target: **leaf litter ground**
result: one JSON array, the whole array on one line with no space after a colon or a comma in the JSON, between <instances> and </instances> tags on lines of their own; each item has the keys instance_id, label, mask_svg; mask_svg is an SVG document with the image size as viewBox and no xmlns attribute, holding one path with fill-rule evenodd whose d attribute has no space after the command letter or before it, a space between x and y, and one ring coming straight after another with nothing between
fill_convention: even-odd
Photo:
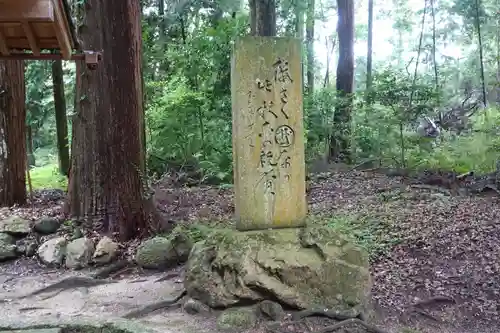
<instances>
[{"instance_id":1,"label":"leaf litter ground","mask_svg":"<svg viewBox=\"0 0 500 333\"><path fill-rule=\"evenodd\" d=\"M310 181L308 199L311 216L320 223L327 223L348 233L372 253L373 295L374 305L380 318L380 326L386 328L388 332L401 332L402 327L412 327L420 330L404 332L500 332L500 218L499 199L495 197L463 196L451 196L436 188L414 188L405 184L401 178L366 172L338 172L317 175ZM205 186L193 188L173 188L166 182L158 184L157 195L158 206L167 218L176 222L188 223L205 219L223 221L230 220L234 211L232 189ZM61 214L61 199L56 195L49 195L44 191L36 195L35 207L3 209L1 215L17 214L28 217ZM2 271L17 274L34 274L43 271L33 260L21 259L15 262L2 265ZM287 331L312 331L325 324L325 320L308 320L300 327L289 327Z\"/></svg>"}]
</instances>

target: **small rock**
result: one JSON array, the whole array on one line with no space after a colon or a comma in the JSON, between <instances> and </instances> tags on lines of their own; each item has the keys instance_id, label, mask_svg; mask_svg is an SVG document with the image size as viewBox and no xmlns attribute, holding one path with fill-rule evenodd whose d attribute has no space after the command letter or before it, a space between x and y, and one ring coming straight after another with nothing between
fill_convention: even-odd
<instances>
[{"instance_id":1,"label":"small rock","mask_svg":"<svg viewBox=\"0 0 500 333\"><path fill-rule=\"evenodd\" d=\"M145 241L138 247L136 255L136 260L139 265L140 266L147 269L163 269L177 265L187 261L191 249L193 245L192 240L184 234L180 233L174 235L170 238L158 236Z\"/></svg>"},{"instance_id":2,"label":"small rock","mask_svg":"<svg viewBox=\"0 0 500 333\"><path fill-rule=\"evenodd\" d=\"M39 247L37 252L38 256L42 262L48 265L61 265L65 256L66 252L67 240L63 237L56 237L45 242Z\"/></svg>"},{"instance_id":3,"label":"small rock","mask_svg":"<svg viewBox=\"0 0 500 333\"><path fill-rule=\"evenodd\" d=\"M250 329L255 326L257 321L257 317L255 313L252 309L246 308L235 308L233 309L229 309L224 311L218 316L217 321L217 327L222 330L245 329Z\"/></svg>"},{"instance_id":4,"label":"small rock","mask_svg":"<svg viewBox=\"0 0 500 333\"><path fill-rule=\"evenodd\" d=\"M274 321L281 321L285 316L285 312L282 307L279 303L270 301L268 300L264 300L258 304L258 308L261 315L265 317Z\"/></svg>"},{"instance_id":5,"label":"small rock","mask_svg":"<svg viewBox=\"0 0 500 333\"><path fill-rule=\"evenodd\" d=\"M30 257L36 254L37 247L37 243L35 239L31 239L26 238L18 240L15 242L16 246L16 252L21 255L25 255L28 257Z\"/></svg>"},{"instance_id":6,"label":"small rock","mask_svg":"<svg viewBox=\"0 0 500 333\"><path fill-rule=\"evenodd\" d=\"M27 257L31 257L35 255L37 250L37 244L35 240L29 240L31 241L27 241L25 245L26 251L25 249L25 254Z\"/></svg>"},{"instance_id":7,"label":"small rock","mask_svg":"<svg viewBox=\"0 0 500 333\"><path fill-rule=\"evenodd\" d=\"M53 217L44 217L34 222L33 229L37 232L45 235L55 233L59 228L61 224L61 222L57 219Z\"/></svg>"},{"instance_id":8,"label":"small rock","mask_svg":"<svg viewBox=\"0 0 500 333\"><path fill-rule=\"evenodd\" d=\"M110 238L105 235L98 243L95 251L93 257L93 262L100 265L108 264L109 263L116 258L119 246L119 244L115 242Z\"/></svg>"},{"instance_id":9,"label":"small rock","mask_svg":"<svg viewBox=\"0 0 500 333\"><path fill-rule=\"evenodd\" d=\"M14 215L0 221L0 231L14 236L24 236L28 234L31 230L31 221L25 219L15 215Z\"/></svg>"},{"instance_id":10,"label":"small rock","mask_svg":"<svg viewBox=\"0 0 500 333\"><path fill-rule=\"evenodd\" d=\"M66 250L66 260L65 264L67 268L78 269L88 266L90 262L95 248L92 240L88 238L83 237L72 241L67 245Z\"/></svg>"},{"instance_id":11,"label":"small rock","mask_svg":"<svg viewBox=\"0 0 500 333\"><path fill-rule=\"evenodd\" d=\"M0 261L5 261L16 258L17 256L15 243L15 239L11 236L7 234L3 233L0 233Z\"/></svg>"},{"instance_id":12,"label":"small rock","mask_svg":"<svg viewBox=\"0 0 500 333\"><path fill-rule=\"evenodd\" d=\"M199 301L191 298L190 298L184 303L183 307L184 311L189 314L193 315L201 313L206 313L210 312L210 308L206 305Z\"/></svg>"},{"instance_id":13,"label":"small rock","mask_svg":"<svg viewBox=\"0 0 500 333\"><path fill-rule=\"evenodd\" d=\"M10 245L15 244L15 238L12 236L6 233L1 233L0 231L0 242Z\"/></svg>"}]
</instances>

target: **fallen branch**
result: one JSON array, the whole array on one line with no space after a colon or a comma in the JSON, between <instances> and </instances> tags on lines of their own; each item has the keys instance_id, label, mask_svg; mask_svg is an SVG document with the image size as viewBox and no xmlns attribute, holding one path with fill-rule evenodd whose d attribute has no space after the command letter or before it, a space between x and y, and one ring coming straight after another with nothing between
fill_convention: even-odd
<instances>
[{"instance_id":1,"label":"fallen branch","mask_svg":"<svg viewBox=\"0 0 500 333\"><path fill-rule=\"evenodd\" d=\"M440 295L432 297L422 300L420 300L411 305L413 307L428 305L432 304L433 303L443 303L456 304L456 301L452 298L448 296Z\"/></svg>"},{"instance_id":2,"label":"fallen branch","mask_svg":"<svg viewBox=\"0 0 500 333\"><path fill-rule=\"evenodd\" d=\"M161 309L171 306L175 304L181 299L188 294L187 293L187 292L184 288L181 293L176 297L173 299L158 302L148 305L145 306L137 310L132 311L122 316L122 318L130 319L143 317L150 313L155 311Z\"/></svg>"},{"instance_id":3,"label":"fallen branch","mask_svg":"<svg viewBox=\"0 0 500 333\"><path fill-rule=\"evenodd\" d=\"M424 189L439 192L446 195L451 196L451 192L448 189L440 187L430 185L422 184L411 184L410 187L413 188L420 189Z\"/></svg>"}]
</instances>

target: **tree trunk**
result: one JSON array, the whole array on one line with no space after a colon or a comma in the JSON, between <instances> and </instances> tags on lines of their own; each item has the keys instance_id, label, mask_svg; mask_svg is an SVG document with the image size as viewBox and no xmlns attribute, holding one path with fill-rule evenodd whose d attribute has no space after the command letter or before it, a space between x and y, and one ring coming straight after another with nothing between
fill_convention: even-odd
<instances>
[{"instance_id":1,"label":"tree trunk","mask_svg":"<svg viewBox=\"0 0 500 333\"><path fill-rule=\"evenodd\" d=\"M250 10L251 32L252 35L261 36L276 36L276 7L275 0L249 0Z\"/></svg>"},{"instance_id":2,"label":"tree trunk","mask_svg":"<svg viewBox=\"0 0 500 333\"><path fill-rule=\"evenodd\" d=\"M27 159L28 167L33 167L36 165L36 161L34 153L33 142L33 138L32 127L28 125L26 126L27 136Z\"/></svg>"},{"instance_id":3,"label":"tree trunk","mask_svg":"<svg viewBox=\"0 0 500 333\"><path fill-rule=\"evenodd\" d=\"M27 199L26 180L27 163L26 141L26 120L25 97L24 66L24 61L20 60L5 60L0 62L0 206L24 205Z\"/></svg>"},{"instance_id":4,"label":"tree trunk","mask_svg":"<svg viewBox=\"0 0 500 333\"><path fill-rule=\"evenodd\" d=\"M312 94L314 90L314 47L315 9L315 0L308 0L307 18L306 31L307 55L307 89L309 94Z\"/></svg>"},{"instance_id":5,"label":"tree trunk","mask_svg":"<svg viewBox=\"0 0 500 333\"><path fill-rule=\"evenodd\" d=\"M368 30L367 53L367 62L366 85L366 102L369 106L371 103L370 93L372 89L373 80L372 75L372 70L373 48L373 10L374 4L373 0L368 0Z\"/></svg>"},{"instance_id":6,"label":"tree trunk","mask_svg":"<svg viewBox=\"0 0 500 333\"><path fill-rule=\"evenodd\" d=\"M487 101L486 86L484 70L484 61L483 50L481 30L480 13L480 8L482 4L481 4L480 0L475 0L475 18L476 28L478 36L479 47L480 67L481 80L483 99L483 104L485 108L487 105Z\"/></svg>"},{"instance_id":7,"label":"tree trunk","mask_svg":"<svg viewBox=\"0 0 500 333\"><path fill-rule=\"evenodd\" d=\"M354 65L354 0L337 0L338 12L338 23L337 28L339 43L339 58L337 68L336 87L339 99L338 105L335 111L333 121L333 132L330 138L329 153L328 155L329 161L340 161L351 162L350 149L351 115L353 101Z\"/></svg>"},{"instance_id":8,"label":"tree trunk","mask_svg":"<svg viewBox=\"0 0 500 333\"><path fill-rule=\"evenodd\" d=\"M439 82L438 67L436 57L436 22L435 7L434 0L430 0L431 9L432 21L432 38L433 40L432 53L434 72L434 73L435 88L437 92L439 88Z\"/></svg>"},{"instance_id":9,"label":"tree trunk","mask_svg":"<svg viewBox=\"0 0 500 333\"><path fill-rule=\"evenodd\" d=\"M68 176L70 161L68 139L68 129L66 111L66 102L64 90L64 81L62 64L62 60L54 60L52 63L52 76L55 112L56 128L59 163L59 167L61 174Z\"/></svg>"},{"instance_id":10,"label":"tree trunk","mask_svg":"<svg viewBox=\"0 0 500 333\"><path fill-rule=\"evenodd\" d=\"M83 5L85 11L83 28L80 34L84 48L103 50L103 58L96 71L90 71L81 63L78 67L77 80L76 114L73 125L72 162L70 176L70 206L71 215L83 217L98 217L93 222L99 222L102 233L117 233L121 241L147 235L150 210L143 196L144 153L143 140L144 113L142 100L141 61L141 31L139 2L131 0L89 0Z\"/></svg>"}]
</instances>

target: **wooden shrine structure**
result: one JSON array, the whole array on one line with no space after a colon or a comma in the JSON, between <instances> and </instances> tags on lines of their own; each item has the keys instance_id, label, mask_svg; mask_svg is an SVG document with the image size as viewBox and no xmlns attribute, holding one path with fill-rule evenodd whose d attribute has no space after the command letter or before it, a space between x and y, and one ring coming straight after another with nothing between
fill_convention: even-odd
<instances>
[{"instance_id":1,"label":"wooden shrine structure","mask_svg":"<svg viewBox=\"0 0 500 333\"><path fill-rule=\"evenodd\" d=\"M0 59L41 60L52 60L56 59L71 60L84 60L89 68L96 68L102 54L92 51L82 51L77 39L71 17L70 8L66 0L0 0Z\"/></svg>"}]
</instances>

